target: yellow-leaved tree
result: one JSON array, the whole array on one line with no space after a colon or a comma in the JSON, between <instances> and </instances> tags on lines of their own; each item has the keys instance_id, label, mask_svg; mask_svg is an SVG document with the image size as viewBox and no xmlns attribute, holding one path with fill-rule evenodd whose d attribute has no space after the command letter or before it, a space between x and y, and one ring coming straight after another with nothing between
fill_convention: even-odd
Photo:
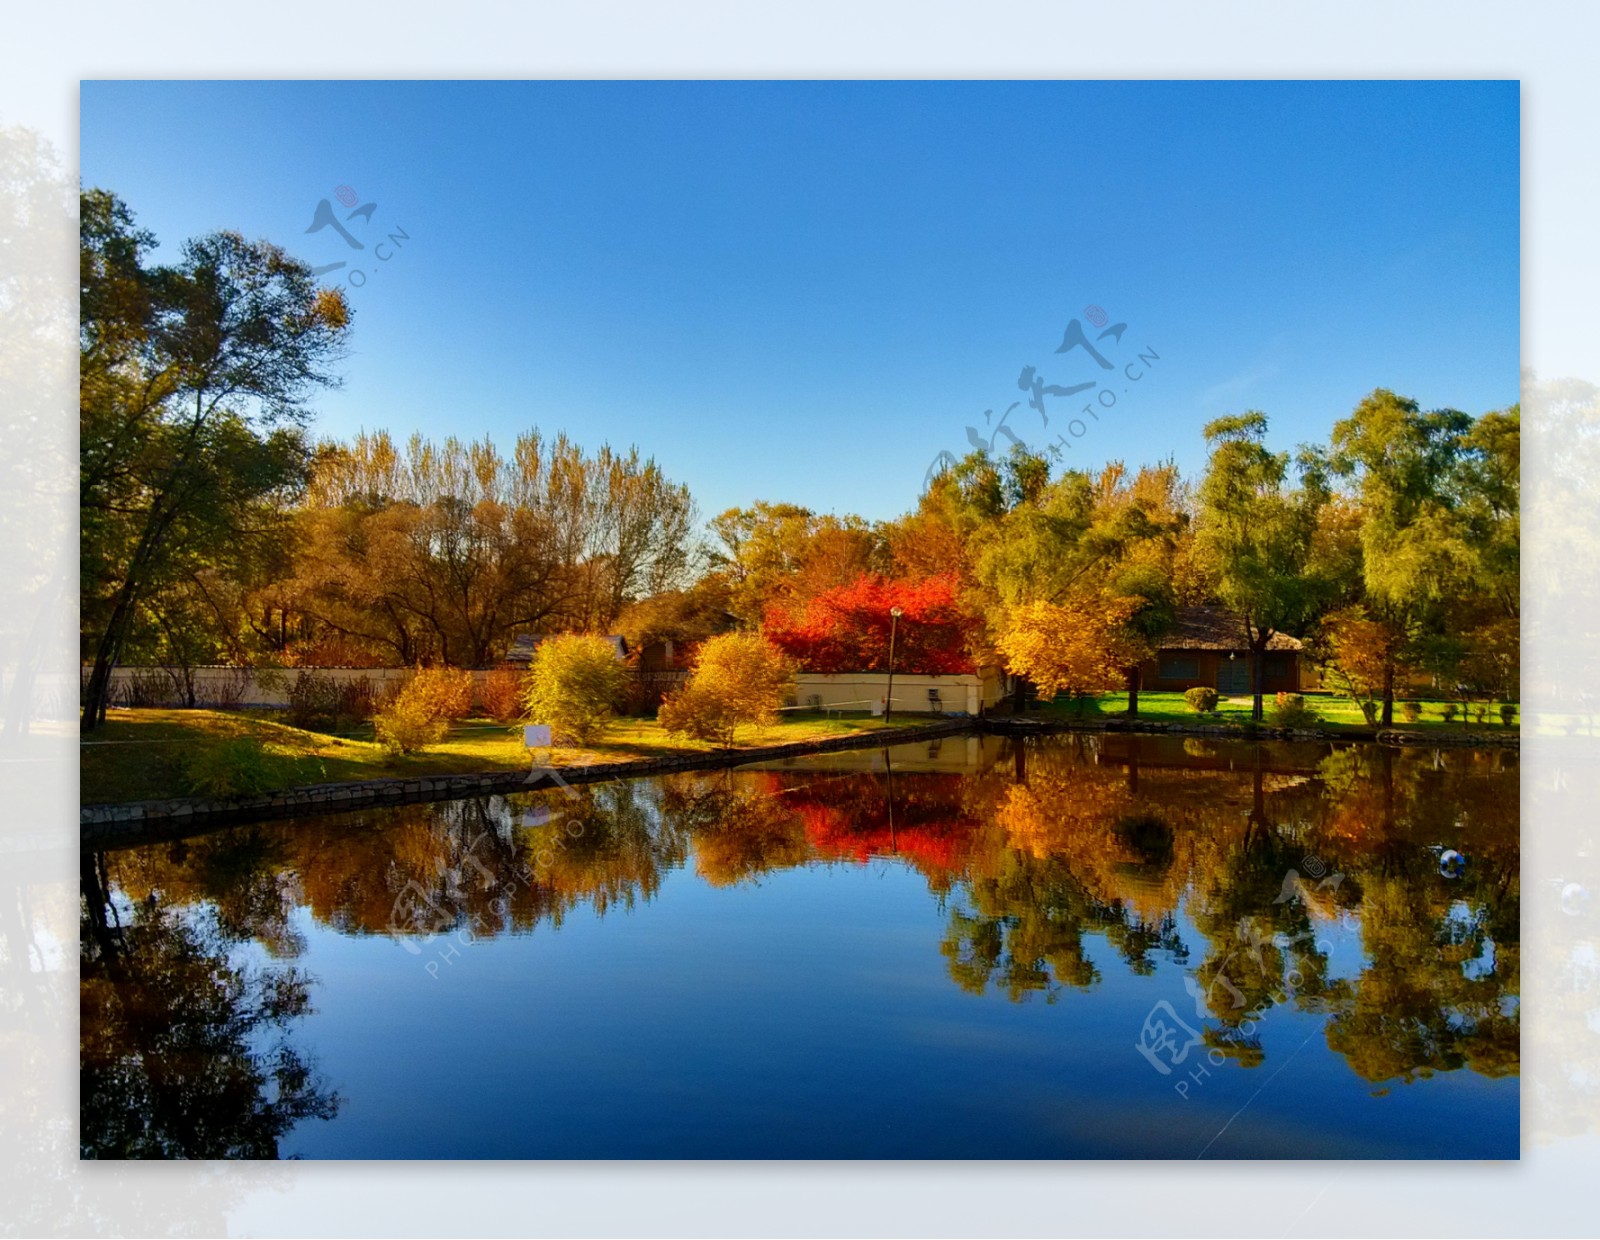
<instances>
[{"instance_id":1,"label":"yellow-leaved tree","mask_svg":"<svg viewBox=\"0 0 1600 1240\"><path fill-rule=\"evenodd\" d=\"M1045 698L1063 691L1075 695L1115 688L1125 682L1126 668L1140 661L1126 624L1141 604L1139 599L1121 596L1087 594L1069 597L1063 602L1038 601L1015 607L997 645L1010 671L1031 681Z\"/></svg>"},{"instance_id":2,"label":"yellow-leaved tree","mask_svg":"<svg viewBox=\"0 0 1600 1240\"><path fill-rule=\"evenodd\" d=\"M778 708L793 686L794 665L759 633L728 633L708 639L700 648L689 683L662 703L657 719L668 731L731 745L738 727L770 724L776 720Z\"/></svg>"},{"instance_id":3,"label":"yellow-leaved tree","mask_svg":"<svg viewBox=\"0 0 1600 1240\"><path fill-rule=\"evenodd\" d=\"M545 639L537 646L529 669L524 700L528 716L533 722L551 725L555 739L564 743L586 744L602 739L626 690L629 676L612 643L601 636L566 634Z\"/></svg>"}]
</instances>

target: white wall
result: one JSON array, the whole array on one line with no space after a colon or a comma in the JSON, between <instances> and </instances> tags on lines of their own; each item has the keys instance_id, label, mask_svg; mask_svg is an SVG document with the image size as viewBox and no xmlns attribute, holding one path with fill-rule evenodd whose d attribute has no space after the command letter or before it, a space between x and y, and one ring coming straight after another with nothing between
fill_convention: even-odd
<instances>
[{"instance_id":1,"label":"white wall","mask_svg":"<svg viewBox=\"0 0 1600 1240\"><path fill-rule=\"evenodd\" d=\"M999 675L923 675L896 673L893 678L892 712L925 713L933 709L929 697L929 688L939 689L944 712L978 715L983 708L994 705L1002 697L1002 683ZM882 672L826 674L802 672L797 677L796 705L803 708L819 703L822 708L881 713L890 677Z\"/></svg>"},{"instance_id":2,"label":"white wall","mask_svg":"<svg viewBox=\"0 0 1600 1240\"><path fill-rule=\"evenodd\" d=\"M220 667L197 667L192 670L198 704L204 706L219 700L231 701L230 687L240 678L244 678L244 691L239 705L281 707L288 705L287 690L301 669L272 669L264 674L248 668ZM415 673L412 668L305 668L320 679L339 682L368 677L380 694L406 683ZM181 702L181 676L162 668L117 667L112 674L112 703L119 701L121 687L135 676L155 672L166 674L174 705ZM481 685L484 672L474 671L475 685ZM264 686L259 681L264 678L270 683ZM85 682L89 674L86 668L83 673Z\"/></svg>"},{"instance_id":3,"label":"white wall","mask_svg":"<svg viewBox=\"0 0 1600 1240\"><path fill-rule=\"evenodd\" d=\"M985 708L994 705L1003 696L1003 684L999 674L923 675L896 673L893 678L893 712L926 713L932 710L928 689L938 688L944 712L977 715ZM799 673L794 705L805 709L817 698L824 709L881 713L889 677L881 672L828 674ZM242 676L246 684L239 705L278 707L287 706L287 689L301 669L272 669L261 674L251 669L224 667L200 667L193 669L199 706L233 700L227 688ZM320 679L343 681L367 677L381 694L405 683L415 672L410 668L305 668ZM136 674L167 671L159 668L118 667L113 673L113 703L118 702L120 687ZM479 687L488 673L480 670L471 673ZM173 688L173 704L181 701Z\"/></svg>"}]
</instances>

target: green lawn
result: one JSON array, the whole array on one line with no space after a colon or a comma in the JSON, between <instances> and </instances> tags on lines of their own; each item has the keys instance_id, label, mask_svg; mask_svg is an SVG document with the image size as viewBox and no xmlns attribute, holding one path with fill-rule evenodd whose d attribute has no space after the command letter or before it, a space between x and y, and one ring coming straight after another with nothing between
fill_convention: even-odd
<instances>
[{"instance_id":1,"label":"green lawn","mask_svg":"<svg viewBox=\"0 0 1600 1240\"><path fill-rule=\"evenodd\" d=\"M206 755L241 737L254 737L266 747L271 788L368 778L427 776L527 768L530 760L518 729L480 718L453 724L447 737L424 753L395 757L374 741L370 724L349 735L334 736L291 727L276 720L271 712L161 709L114 709L108 715L106 725L80 742L80 798L86 804L163 798L193 794L191 771ZM675 753L707 752L719 748L709 743L669 736L653 719L619 719L605 741L586 748L556 748L551 756L555 766L582 765ZM827 717L811 712L790 712L770 728L741 730L736 747L743 748L844 735L882 727L882 720L865 716Z\"/></svg>"},{"instance_id":2,"label":"green lawn","mask_svg":"<svg viewBox=\"0 0 1600 1240\"><path fill-rule=\"evenodd\" d=\"M1153 722L1216 723L1249 723L1253 701L1248 695L1221 698L1217 713L1201 717L1189 706L1180 692L1142 691L1139 696L1139 718ZM1509 731L1500 721L1498 703L1492 704L1482 726L1470 721L1464 729L1459 704L1455 720L1447 725L1443 716L1444 701L1421 701L1422 715L1416 723L1408 722L1396 702L1394 727L1430 731L1446 729ZM1125 715L1127 708L1127 693L1109 693L1074 701L1062 698L1039 708L1046 714L1071 719ZM1329 726L1368 727L1358 706L1346 697L1313 692L1304 695L1306 704ZM1269 722L1275 695L1267 695L1264 702Z\"/></svg>"}]
</instances>

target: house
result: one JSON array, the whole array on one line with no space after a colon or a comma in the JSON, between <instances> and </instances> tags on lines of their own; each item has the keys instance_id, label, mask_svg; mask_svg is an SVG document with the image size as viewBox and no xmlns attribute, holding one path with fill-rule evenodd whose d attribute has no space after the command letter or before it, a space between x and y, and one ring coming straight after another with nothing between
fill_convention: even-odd
<instances>
[{"instance_id":1,"label":"house","mask_svg":"<svg viewBox=\"0 0 1600 1240\"><path fill-rule=\"evenodd\" d=\"M502 661L502 665L514 668L525 668L530 664L535 650L550 634L531 634L523 633L515 636ZM628 654L628 646L626 641L621 635L607 635L605 639L612 644L619 661L625 661Z\"/></svg>"},{"instance_id":2,"label":"house","mask_svg":"<svg viewBox=\"0 0 1600 1240\"><path fill-rule=\"evenodd\" d=\"M1251 694L1251 656L1240 617L1214 606L1178 608L1173 628L1160 640L1157 656L1141 665L1141 686L1153 691L1182 691L1197 687L1212 687L1225 697ZM1299 692L1320 687L1316 669L1299 640L1284 634L1273 634L1263 655L1263 693Z\"/></svg>"}]
</instances>

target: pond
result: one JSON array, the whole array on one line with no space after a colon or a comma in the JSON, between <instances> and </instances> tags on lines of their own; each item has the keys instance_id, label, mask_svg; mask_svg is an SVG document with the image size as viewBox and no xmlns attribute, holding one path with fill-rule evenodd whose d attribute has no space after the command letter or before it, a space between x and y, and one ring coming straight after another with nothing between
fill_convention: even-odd
<instances>
[{"instance_id":1,"label":"pond","mask_svg":"<svg viewBox=\"0 0 1600 1240\"><path fill-rule=\"evenodd\" d=\"M83 856L81 1148L85 1158L1517 1158L1519 1129L1518 780L1516 752L1076 734L1023 740L976 735L750 767L254 825Z\"/></svg>"}]
</instances>

